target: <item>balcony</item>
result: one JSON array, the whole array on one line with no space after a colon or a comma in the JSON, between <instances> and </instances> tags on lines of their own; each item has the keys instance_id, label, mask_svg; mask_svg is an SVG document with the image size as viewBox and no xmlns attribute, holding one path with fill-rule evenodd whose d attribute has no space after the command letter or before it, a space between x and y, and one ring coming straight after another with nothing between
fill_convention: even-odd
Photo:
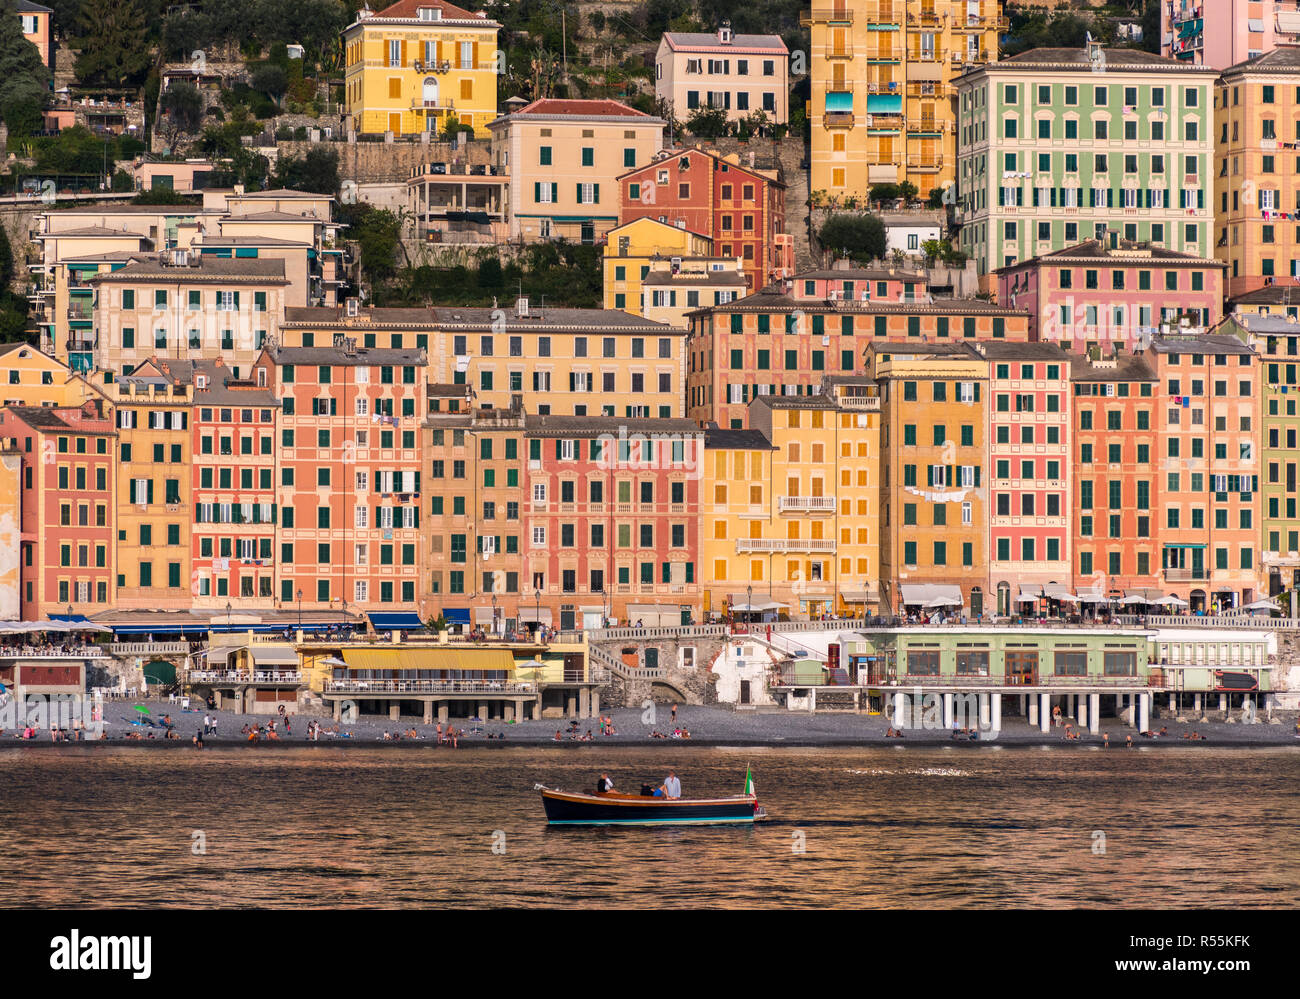
<instances>
[{"instance_id":1,"label":"balcony","mask_svg":"<svg viewBox=\"0 0 1300 999\"><path fill-rule=\"evenodd\" d=\"M738 539L736 543L737 554L752 553L783 553L787 552L806 553L835 553L837 543L832 539Z\"/></svg>"},{"instance_id":2,"label":"balcony","mask_svg":"<svg viewBox=\"0 0 1300 999\"><path fill-rule=\"evenodd\" d=\"M1191 568L1167 568L1163 570L1166 582L1185 582L1203 580L1209 580L1208 570Z\"/></svg>"},{"instance_id":3,"label":"balcony","mask_svg":"<svg viewBox=\"0 0 1300 999\"><path fill-rule=\"evenodd\" d=\"M943 165L943 157L939 155L926 157L924 156L909 156L907 160L907 166L909 170L920 172L929 172L941 170Z\"/></svg>"},{"instance_id":4,"label":"balcony","mask_svg":"<svg viewBox=\"0 0 1300 999\"><path fill-rule=\"evenodd\" d=\"M455 104L453 99L440 97L435 100L412 99L411 106L411 110L439 111L455 109Z\"/></svg>"},{"instance_id":5,"label":"balcony","mask_svg":"<svg viewBox=\"0 0 1300 999\"><path fill-rule=\"evenodd\" d=\"M779 510L783 512L824 512L833 513L836 508L835 496L779 496L778 500Z\"/></svg>"},{"instance_id":6,"label":"balcony","mask_svg":"<svg viewBox=\"0 0 1300 999\"><path fill-rule=\"evenodd\" d=\"M841 7L836 6L829 8L813 8L807 13L801 15L799 23L803 26L810 26L816 24L852 24L854 20L854 12L846 6Z\"/></svg>"}]
</instances>

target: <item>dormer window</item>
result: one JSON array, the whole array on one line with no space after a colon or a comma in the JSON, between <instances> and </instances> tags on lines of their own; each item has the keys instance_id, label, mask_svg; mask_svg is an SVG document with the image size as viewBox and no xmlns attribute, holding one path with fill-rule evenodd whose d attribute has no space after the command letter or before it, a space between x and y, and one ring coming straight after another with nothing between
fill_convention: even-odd
<instances>
[{"instance_id":1,"label":"dormer window","mask_svg":"<svg viewBox=\"0 0 1300 999\"><path fill-rule=\"evenodd\" d=\"M417 9L417 18L421 21L433 21L440 20L442 12L440 8L422 7Z\"/></svg>"},{"instance_id":2,"label":"dormer window","mask_svg":"<svg viewBox=\"0 0 1300 999\"><path fill-rule=\"evenodd\" d=\"M720 44L731 44L732 40L732 30L728 22L719 28L718 35Z\"/></svg>"},{"instance_id":3,"label":"dormer window","mask_svg":"<svg viewBox=\"0 0 1300 999\"><path fill-rule=\"evenodd\" d=\"M205 389L207 386L207 379L206 375L200 374L196 376L195 384L197 389Z\"/></svg>"}]
</instances>

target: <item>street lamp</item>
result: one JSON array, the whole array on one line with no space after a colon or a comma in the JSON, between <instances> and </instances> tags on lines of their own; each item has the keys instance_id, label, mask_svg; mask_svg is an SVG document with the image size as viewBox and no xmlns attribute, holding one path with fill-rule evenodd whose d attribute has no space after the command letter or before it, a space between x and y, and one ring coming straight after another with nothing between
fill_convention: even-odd
<instances>
[{"instance_id":1,"label":"street lamp","mask_svg":"<svg viewBox=\"0 0 1300 999\"><path fill-rule=\"evenodd\" d=\"M342 625L345 629L348 624L347 612L346 609L347 603L346 599L341 597Z\"/></svg>"},{"instance_id":2,"label":"street lamp","mask_svg":"<svg viewBox=\"0 0 1300 999\"><path fill-rule=\"evenodd\" d=\"M229 600L226 605L226 608L228 616L228 631L232 630L233 626L232 621L232 605Z\"/></svg>"},{"instance_id":3,"label":"street lamp","mask_svg":"<svg viewBox=\"0 0 1300 999\"><path fill-rule=\"evenodd\" d=\"M303 591L300 586L297 590L296 595L298 603L298 630L302 631L302 609Z\"/></svg>"},{"instance_id":4,"label":"street lamp","mask_svg":"<svg viewBox=\"0 0 1300 999\"><path fill-rule=\"evenodd\" d=\"M496 594L493 592L492 599L492 611L491 630L494 638L497 634L498 630L497 625L497 609L498 603Z\"/></svg>"}]
</instances>

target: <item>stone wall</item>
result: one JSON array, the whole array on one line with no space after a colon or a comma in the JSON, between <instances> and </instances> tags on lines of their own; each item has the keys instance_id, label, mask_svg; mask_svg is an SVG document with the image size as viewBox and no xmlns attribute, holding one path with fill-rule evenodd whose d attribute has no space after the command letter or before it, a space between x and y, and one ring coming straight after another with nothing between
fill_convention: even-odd
<instances>
[{"instance_id":1,"label":"stone wall","mask_svg":"<svg viewBox=\"0 0 1300 999\"><path fill-rule=\"evenodd\" d=\"M39 245L29 242L29 235L36 222L36 216L46 209L40 201L33 201L30 207L26 205L5 205L0 211L0 221L8 238L14 262L14 270L10 288L16 293L25 295L30 276L26 266L29 259L29 249L32 260L40 260Z\"/></svg>"},{"instance_id":2,"label":"stone wall","mask_svg":"<svg viewBox=\"0 0 1300 999\"><path fill-rule=\"evenodd\" d=\"M473 165L488 164L491 158L489 141L484 139L470 140L459 146L445 142L423 142L416 140L403 139L390 142L332 140L327 145L338 152L340 180L353 180L357 184L406 181L414 168L426 163L436 162ZM279 156L302 157L314 144L309 141L281 141L276 143Z\"/></svg>"},{"instance_id":3,"label":"stone wall","mask_svg":"<svg viewBox=\"0 0 1300 999\"><path fill-rule=\"evenodd\" d=\"M715 637L690 637L686 638L665 638L644 642L628 639L602 641L598 644L607 653L634 668L644 668L646 647L658 649L658 662L665 672L663 680L627 679L612 673L610 681L601 691L602 703L627 707L640 707L648 700L661 704L681 703L700 704L718 704L716 680L711 668L723 648L722 639ZM694 647L694 668L684 668L679 666L682 647Z\"/></svg>"}]
</instances>

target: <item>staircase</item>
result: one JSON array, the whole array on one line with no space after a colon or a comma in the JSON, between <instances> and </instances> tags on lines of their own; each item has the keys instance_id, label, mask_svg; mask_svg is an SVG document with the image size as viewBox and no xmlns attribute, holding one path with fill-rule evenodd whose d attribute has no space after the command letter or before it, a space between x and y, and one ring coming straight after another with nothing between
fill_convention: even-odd
<instances>
[{"instance_id":1,"label":"staircase","mask_svg":"<svg viewBox=\"0 0 1300 999\"><path fill-rule=\"evenodd\" d=\"M619 657L612 655L597 645L589 645L588 652L592 667L592 679L598 681L604 678L597 675L597 670L601 669L627 680L650 680L661 679L666 676L666 668L660 667L651 669L629 667Z\"/></svg>"}]
</instances>

